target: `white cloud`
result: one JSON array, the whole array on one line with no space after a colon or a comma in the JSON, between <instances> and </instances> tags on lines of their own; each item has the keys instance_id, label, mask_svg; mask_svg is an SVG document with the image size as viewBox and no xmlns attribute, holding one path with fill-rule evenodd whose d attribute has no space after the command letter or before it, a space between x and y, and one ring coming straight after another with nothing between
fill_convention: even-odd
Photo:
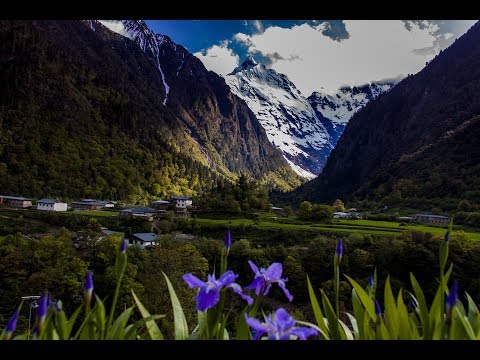
<instances>
[{"instance_id":1,"label":"white cloud","mask_svg":"<svg viewBox=\"0 0 480 360\"><path fill-rule=\"evenodd\" d=\"M357 85L387 78L393 78L417 72L443 48L447 46L454 40L453 35L459 36L475 22L468 21L455 25L462 33L451 34L440 31L438 25L433 21L411 22L405 23L399 20L373 21L344 21L345 27L350 36L346 39L337 41L322 33L326 28L326 23L315 26L306 24L296 25L289 29L274 26L267 28L264 32L251 35L240 33L235 35L234 40L247 46L249 54L259 53L271 59L273 69L288 76L306 96L323 86L328 92L334 92L342 85ZM225 53L230 49L224 49Z\"/></svg>"},{"instance_id":2,"label":"white cloud","mask_svg":"<svg viewBox=\"0 0 480 360\"><path fill-rule=\"evenodd\" d=\"M126 37L130 37L129 36L124 27L124 26L121 21L115 20L99 20L100 23L112 31Z\"/></svg>"},{"instance_id":3,"label":"white cloud","mask_svg":"<svg viewBox=\"0 0 480 360\"><path fill-rule=\"evenodd\" d=\"M208 49L201 52L194 53L195 56L201 60L205 67L209 70L215 71L219 74L224 76L232 72L234 68L238 66L239 62L239 56L234 53L229 47L228 49L229 41L224 41L219 45L214 45Z\"/></svg>"},{"instance_id":4,"label":"white cloud","mask_svg":"<svg viewBox=\"0 0 480 360\"><path fill-rule=\"evenodd\" d=\"M259 20L254 20L253 23L254 28L256 29L257 33L263 33L264 29L262 22Z\"/></svg>"}]
</instances>

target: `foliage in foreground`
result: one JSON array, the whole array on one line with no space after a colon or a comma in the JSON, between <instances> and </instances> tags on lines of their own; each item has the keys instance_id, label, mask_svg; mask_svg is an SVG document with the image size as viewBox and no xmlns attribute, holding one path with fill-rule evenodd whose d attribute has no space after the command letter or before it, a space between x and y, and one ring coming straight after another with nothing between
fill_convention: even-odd
<instances>
[{"instance_id":1,"label":"foliage in foreground","mask_svg":"<svg viewBox=\"0 0 480 360\"><path fill-rule=\"evenodd\" d=\"M307 276L308 290L316 324L296 320L282 307L269 314L263 314L262 305L272 286L279 286L290 302L294 297L285 286L289 279L282 278L283 266L279 263L273 263L267 268L259 268L250 260L249 264L255 275L252 284L243 288L234 281L238 276L231 270L227 270L227 262L231 244L230 231L226 234L218 279L213 273L205 282L192 274L184 274L183 279L189 287L199 289L196 296L198 323L194 329L189 329L183 310L171 282L165 274L174 316L174 335L176 340L191 339L206 340L210 339L225 340L269 339L274 340L296 339L349 340L399 340L480 339L480 313L473 299L466 293L467 307L465 308L459 298L456 280L448 287L453 264L447 267L450 235L452 229L451 225L441 243L439 251L440 271L438 280L439 284L434 300L429 307L421 287L414 275L410 274L413 292L406 292L401 288L395 297L388 277L385 283L383 307L376 299L377 285L376 270L365 288L353 279L345 275L352 286L352 298L353 310L349 312L340 311L339 300L340 271L344 252L342 239L338 240L334 258L334 298L332 302L321 288L319 300L310 281ZM84 302L71 316L67 316L62 308L62 303L52 301L50 294L44 293L39 301L32 338L40 340L123 340L146 339L162 340L164 337L156 321L162 319L164 315L151 315L132 291L135 305L115 316L115 308L127 262L125 240L116 256L115 269L117 284L109 312L103 302L95 293L91 272L87 273L84 289ZM27 333L14 336L21 303L0 334L2 340L31 338ZM226 296L238 296L247 303L239 315L233 316L230 310L225 309ZM141 315L140 320L133 320L135 308ZM409 305L404 304L406 298L411 300Z\"/></svg>"}]
</instances>

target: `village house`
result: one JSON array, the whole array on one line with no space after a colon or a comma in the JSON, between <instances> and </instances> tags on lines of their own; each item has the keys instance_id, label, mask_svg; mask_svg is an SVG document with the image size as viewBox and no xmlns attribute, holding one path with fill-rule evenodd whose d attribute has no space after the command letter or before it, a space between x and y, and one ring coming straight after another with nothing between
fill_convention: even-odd
<instances>
[{"instance_id":1,"label":"village house","mask_svg":"<svg viewBox=\"0 0 480 360\"><path fill-rule=\"evenodd\" d=\"M447 216L436 215L428 214L415 214L411 216L413 220L414 221L426 224L431 224L448 225L450 222L450 218Z\"/></svg>"},{"instance_id":2,"label":"village house","mask_svg":"<svg viewBox=\"0 0 480 360\"><path fill-rule=\"evenodd\" d=\"M46 211L67 211L68 205L68 204L55 199L51 199L46 198L39 200L37 203L37 210Z\"/></svg>"},{"instance_id":3,"label":"village house","mask_svg":"<svg viewBox=\"0 0 480 360\"><path fill-rule=\"evenodd\" d=\"M6 196L0 195L0 204L4 204L11 207L22 208L26 208L32 206L32 199L22 197Z\"/></svg>"},{"instance_id":4,"label":"village house","mask_svg":"<svg viewBox=\"0 0 480 360\"><path fill-rule=\"evenodd\" d=\"M125 218L142 218L149 221L153 221L153 219L157 212L157 210L152 208L144 207L132 207L125 208L121 210L120 209L119 215L120 217Z\"/></svg>"},{"instance_id":5,"label":"village house","mask_svg":"<svg viewBox=\"0 0 480 360\"><path fill-rule=\"evenodd\" d=\"M347 212L334 212L333 214L333 218L338 219L347 219L349 215Z\"/></svg>"},{"instance_id":6,"label":"village house","mask_svg":"<svg viewBox=\"0 0 480 360\"><path fill-rule=\"evenodd\" d=\"M82 201L78 202L74 202L70 203L71 208L75 210L87 210L91 211L100 210L103 208L103 205L98 202L94 201Z\"/></svg>"},{"instance_id":7,"label":"village house","mask_svg":"<svg viewBox=\"0 0 480 360\"><path fill-rule=\"evenodd\" d=\"M172 202L174 202L177 209L185 209L191 206L192 206L192 201L191 197L183 196L172 196Z\"/></svg>"},{"instance_id":8,"label":"village house","mask_svg":"<svg viewBox=\"0 0 480 360\"><path fill-rule=\"evenodd\" d=\"M115 204L115 202L111 201L98 200L94 199L82 199L81 203L95 203L101 205L102 208L114 208Z\"/></svg>"},{"instance_id":9,"label":"village house","mask_svg":"<svg viewBox=\"0 0 480 360\"><path fill-rule=\"evenodd\" d=\"M193 203L191 198L186 196L172 196L171 200L175 205L175 216L178 218L191 218L191 215L188 209L191 208Z\"/></svg>"},{"instance_id":10,"label":"village house","mask_svg":"<svg viewBox=\"0 0 480 360\"><path fill-rule=\"evenodd\" d=\"M136 233L128 235L127 234L126 238L128 241L128 245L131 246L136 244L142 248L143 249L150 246L154 246L158 243L156 243L157 238L157 234L153 233Z\"/></svg>"},{"instance_id":11,"label":"village house","mask_svg":"<svg viewBox=\"0 0 480 360\"><path fill-rule=\"evenodd\" d=\"M271 210L275 215L280 216L284 216L284 212L283 208L279 207L271 206Z\"/></svg>"},{"instance_id":12,"label":"village house","mask_svg":"<svg viewBox=\"0 0 480 360\"><path fill-rule=\"evenodd\" d=\"M170 201L166 200L155 200L157 201L152 201L152 207L158 210L162 210L165 211L170 204Z\"/></svg>"}]
</instances>

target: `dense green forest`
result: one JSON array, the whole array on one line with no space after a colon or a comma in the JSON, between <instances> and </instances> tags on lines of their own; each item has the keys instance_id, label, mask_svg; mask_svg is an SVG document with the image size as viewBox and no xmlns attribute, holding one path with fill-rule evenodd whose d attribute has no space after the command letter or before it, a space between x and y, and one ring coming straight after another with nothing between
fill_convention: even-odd
<instances>
[{"instance_id":1,"label":"dense green forest","mask_svg":"<svg viewBox=\"0 0 480 360\"><path fill-rule=\"evenodd\" d=\"M35 197L62 197L68 199L88 197L139 202L148 198L163 197L173 194L196 195L219 184L226 179L233 180L243 171L269 188L276 187L288 189L301 183L269 142L261 126L244 102L232 95L221 78L209 73L198 60L181 47L174 54L175 44L166 41L164 50L171 59L163 65L172 89L167 107L162 105L165 94L161 76L152 57L131 40L114 33L99 24L94 32L86 23L79 21L20 21L2 20L0 24L0 80L2 87L0 94L0 187L2 194ZM185 59L185 70L177 77L166 72L176 70L181 48Z\"/></svg>"}]
</instances>

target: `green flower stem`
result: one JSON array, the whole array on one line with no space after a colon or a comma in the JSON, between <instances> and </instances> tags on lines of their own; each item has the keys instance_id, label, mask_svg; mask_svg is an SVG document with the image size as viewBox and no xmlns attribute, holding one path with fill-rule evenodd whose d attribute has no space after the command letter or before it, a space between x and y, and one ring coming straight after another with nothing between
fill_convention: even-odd
<instances>
[{"instance_id":1,"label":"green flower stem","mask_svg":"<svg viewBox=\"0 0 480 360\"><path fill-rule=\"evenodd\" d=\"M215 338L218 340L220 336L223 336L223 334L219 334L218 329L219 331L219 326L223 313L225 301L225 290L220 291L220 299L218 304L216 308L216 313L215 320L213 323L213 327L211 330L212 338L215 339Z\"/></svg>"},{"instance_id":2,"label":"green flower stem","mask_svg":"<svg viewBox=\"0 0 480 360\"><path fill-rule=\"evenodd\" d=\"M223 252L221 258L220 272L219 277L227 271L227 257L224 251Z\"/></svg>"},{"instance_id":3,"label":"green flower stem","mask_svg":"<svg viewBox=\"0 0 480 360\"><path fill-rule=\"evenodd\" d=\"M107 324L105 331L109 331L112 323L115 310L115 308L119 293L122 279L125 271L127 261L126 257L126 253L120 252L117 257L115 266L117 273L117 283L116 288L111 306L110 312Z\"/></svg>"},{"instance_id":4,"label":"green flower stem","mask_svg":"<svg viewBox=\"0 0 480 360\"><path fill-rule=\"evenodd\" d=\"M335 306L336 316L338 320L339 318L339 283L340 271L337 256L335 256L334 263L334 286L335 302Z\"/></svg>"}]
</instances>

